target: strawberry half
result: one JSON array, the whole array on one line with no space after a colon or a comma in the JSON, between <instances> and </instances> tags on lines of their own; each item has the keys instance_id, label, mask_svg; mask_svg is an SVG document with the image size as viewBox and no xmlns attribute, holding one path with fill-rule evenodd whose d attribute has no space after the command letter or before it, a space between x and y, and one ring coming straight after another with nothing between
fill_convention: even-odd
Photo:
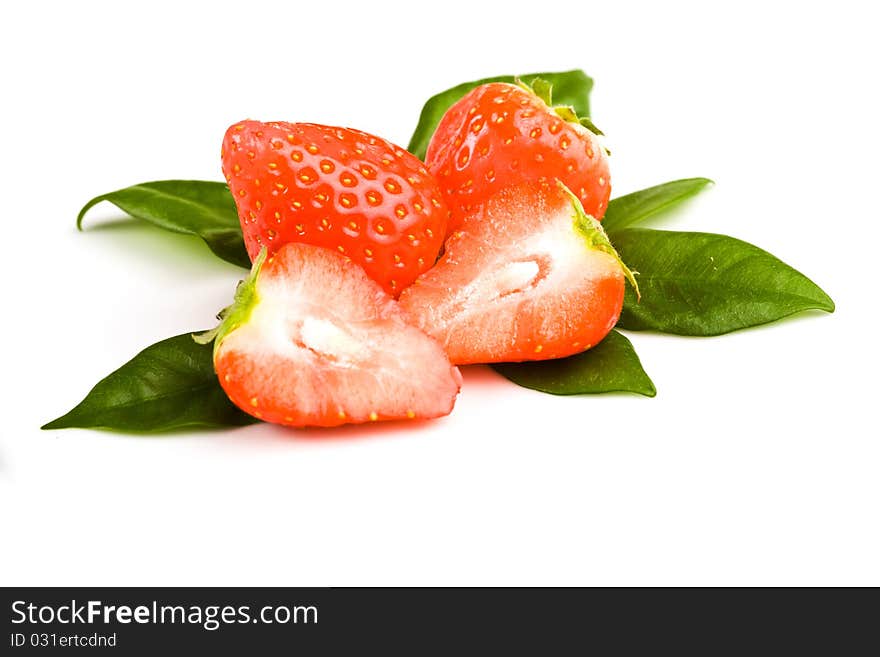
<instances>
[{"instance_id":1,"label":"strawberry half","mask_svg":"<svg viewBox=\"0 0 880 657\"><path fill-rule=\"evenodd\" d=\"M580 119L571 106L552 106L550 84L537 78L530 87L523 84L491 83L479 86L460 99L444 114L428 146L426 157L427 167L437 178L452 213L448 231L457 230L463 218L505 187L524 183L561 181L578 196L586 213L598 219L604 215L610 194L610 179L607 153L597 138L598 131L589 119Z\"/></svg>"},{"instance_id":2,"label":"strawberry half","mask_svg":"<svg viewBox=\"0 0 880 657\"><path fill-rule=\"evenodd\" d=\"M246 246L252 261L265 246L270 255L286 243L299 242L327 247L352 258L389 293L395 296L421 273L434 264L442 244L449 214L436 181L416 157L384 139L357 130L304 123L242 121L227 129L222 148L223 171L236 203Z\"/></svg>"},{"instance_id":3,"label":"strawberry half","mask_svg":"<svg viewBox=\"0 0 880 657\"><path fill-rule=\"evenodd\" d=\"M487 201L480 209L464 217L458 230L447 240L444 255L437 265L402 293L399 303L426 332L442 343L451 361L457 364L507 362L559 358L581 352L600 342L617 322L623 304L625 278L635 286L634 274L621 262L598 221L585 213L578 198L561 185L541 184L507 188Z\"/></svg>"},{"instance_id":4,"label":"strawberry half","mask_svg":"<svg viewBox=\"0 0 880 657\"><path fill-rule=\"evenodd\" d=\"M432 418L451 413L461 382L460 373L449 362L438 343L407 322L397 303L355 263L334 251L310 245L292 243L267 258L265 248L255 261L250 277L238 286L234 304L223 312L220 326L198 337L202 343L214 339L214 366L220 382L230 399L245 412L266 421L293 426L331 426L381 420Z\"/></svg>"}]
</instances>

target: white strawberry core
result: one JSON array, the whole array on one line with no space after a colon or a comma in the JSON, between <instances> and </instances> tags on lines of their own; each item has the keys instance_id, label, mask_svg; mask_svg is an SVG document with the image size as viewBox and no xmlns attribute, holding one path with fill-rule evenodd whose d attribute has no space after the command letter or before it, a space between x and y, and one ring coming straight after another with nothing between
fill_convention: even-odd
<instances>
[{"instance_id":1,"label":"white strawberry core","mask_svg":"<svg viewBox=\"0 0 880 657\"><path fill-rule=\"evenodd\" d=\"M302 322L299 333L299 341L307 348L319 354L336 360L338 364L350 363L353 361L364 360L371 350L363 342L332 322L324 319L308 316Z\"/></svg>"},{"instance_id":2,"label":"white strawberry core","mask_svg":"<svg viewBox=\"0 0 880 657\"><path fill-rule=\"evenodd\" d=\"M461 288L453 297L459 309L454 321L466 322L469 313L484 313L486 304L503 297L519 295L523 298L536 298L547 293L548 289L564 290L572 276L587 278L602 276L614 263L589 248L573 226L570 209L563 207L537 232L520 241L511 244L492 262L485 263L471 282Z\"/></svg>"},{"instance_id":3,"label":"white strawberry core","mask_svg":"<svg viewBox=\"0 0 880 657\"><path fill-rule=\"evenodd\" d=\"M533 282L539 274L540 268L535 260L526 260L507 263L497 269L487 272L472 285L473 289L469 291L468 297L473 301L484 303L492 299L523 291L532 286Z\"/></svg>"},{"instance_id":4,"label":"white strawberry core","mask_svg":"<svg viewBox=\"0 0 880 657\"><path fill-rule=\"evenodd\" d=\"M292 359L302 358L304 349L326 358L341 366L349 366L356 362L366 360L371 352L370 347L360 338L326 317L328 313L318 306L297 303L298 299L289 297L289 290L270 285L261 287L264 297L254 307L246 329L248 333L261 335L249 347L250 352L255 350L282 355ZM309 313L320 313L323 318Z\"/></svg>"}]
</instances>

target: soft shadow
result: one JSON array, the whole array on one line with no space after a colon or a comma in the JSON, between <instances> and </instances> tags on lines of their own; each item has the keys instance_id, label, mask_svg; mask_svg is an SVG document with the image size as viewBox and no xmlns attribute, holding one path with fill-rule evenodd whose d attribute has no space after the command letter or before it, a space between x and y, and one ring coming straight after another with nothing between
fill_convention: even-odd
<instances>
[{"instance_id":1,"label":"soft shadow","mask_svg":"<svg viewBox=\"0 0 880 657\"><path fill-rule=\"evenodd\" d=\"M152 431L121 430L95 427L89 428L72 427L63 429L47 430L47 434L60 434L69 430L95 432L103 434L115 440L122 438L140 441L162 441L178 439L201 440L216 439L253 442L259 441L313 444L324 442L350 442L388 437L403 437L408 435L423 434L442 423L445 417L431 420L401 420L342 425L338 427L323 428L319 427L297 428L268 423L259 423L237 427L182 427L168 430Z\"/></svg>"},{"instance_id":2,"label":"soft shadow","mask_svg":"<svg viewBox=\"0 0 880 657\"><path fill-rule=\"evenodd\" d=\"M632 228L641 228L671 230L708 230L705 228L688 228L693 225L691 221L694 216L694 207L706 202L705 197L709 197L714 187L714 182L696 194L683 200L678 201L654 214L630 226Z\"/></svg>"},{"instance_id":3,"label":"soft shadow","mask_svg":"<svg viewBox=\"0 0 880 657\"><path fill-rule=\"evenodd\" d=\"M380 437L403 437L409 435L416 435L425 433L445 421L441 418L430 420L401 420L347 425L331 428L309 428L297 429L286 427L276 427L284 431L279 433L280 438L306 441L310 443L329 442L350 442L373 439Z\"/></svg>"},{"instance_id":4,"label":"soft shadow","mask_svg":"<svg viewBox=\"0 0 880 657\"><path fill-rule=\"evenodd\" d=\"M743 329L716 337L723 337L732 333L767 331L808 321L814 321L820 317L827 317L835 312L830 313L822 310L813 309L796 312L795 313L783 318L763 324Z\"/></svg>"},{"instance_id":5,"label":"soft shadow","mask_svg":"<svg viewBox=\"0 0 880 657\"><path fill-rule=\"evenodd\" d=\"M223 271L241 273L245 270L220 258L211 251L202 239L196 236L166 230L147 222L122 216L92 224L85 225L79 239L86 239L91 235L100 239L111 239L122 248L126 249L135 256L154 263L160 259L172 266L197 263L200 268L200 273L223 272Z\"/></svg>"},{"instance_id":6,"label":"soft shadow","mask_svg":"<svg viewBox=\"0 0 880 657\"><path fill-rule=\"evenodd\" d=\"M89 233L95 232L96 233L109 232L140 227L158 228L146 222L141 221L125 216L120 217L107 220L94 224L84 225L81 231L77 230L76 232Z\"/></svg>"},{"instance_id":7,"label":"soft shadow","mask_svg":"<svg viewBox=\"0 0 880 657\"><path fill-rule=\"evenodd\" d=\"M753 326L746 327L715 335L686 335L650 330L635 330L615 328L628 337L637 336L657 336L676 339L697 340L701 341L709 339L715 339L749 333L757 333L763 331L772 331L782 327L815 320L819 318L835 314L837 310L831 313L817 309L810 309L797 312L782 318Z\"/></svg>"},{"instance_id":8,"label":"soft shadow","mask_svg":"<svg viewBox=\"0 0 880 657\"><path fill-rule=\"evenodd\" d=\"M244 430L254 426L261 426L258 424L252 425L216 427L184 426L170 429L154 430L120 429L108 427L80 427L76 426L48 429L40 428L44 434L59 437L69 431L78 432L82 431L103 434L114 439L127 438L138 440L149 440L158 441L176 438L196 438L203 437L213 434L218 436Z\"/></svg>"},{"instance_id":9,"label":"soft shadow","mask_svg":"<svg viewBox=\"0 0 880 657\"><path fill-rule=\"evenodd\" d=\"M499 381L507 381L504 377L487 365L465 365L459 367L464 380L463 386L467 386L470 389L476 386L484 387L497 385Z\"/></svg>"}]
</instances>

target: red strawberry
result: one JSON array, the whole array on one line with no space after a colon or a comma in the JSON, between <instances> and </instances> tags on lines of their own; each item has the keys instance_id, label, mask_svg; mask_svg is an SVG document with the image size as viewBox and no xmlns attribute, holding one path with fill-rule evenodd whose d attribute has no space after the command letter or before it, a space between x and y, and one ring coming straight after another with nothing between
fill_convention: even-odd
<instances>
[{"instance_id":1,"label":"red strawberry","mask_svg":"<svg viewBox=\"0 0 880 657\"><path fill-rule=\"evenodd\" d=\"M444 345L449 359L455 364L524 361L559 358L583 351L600 342L615 324L622 309L625 277L635 285L633 275L618 257L598 221L585 214L578 198L562 186L547 183L507 188L464 219L459 228L447 241L442 259L401 295L400 304L420 326Z\"/></svg>"},{"instance_id":2,"label":"red strawberry","mask_svg":"<svg viewBox=\"0 0 880 657\"><path fill-rule=\"evenodd\" d=\"M506 186L532 182L560 180L579 197L586 213L598 219L604 215L610 194L608 159L595 134L583 126L572 107L550 107L550 84L536 79L532 88L508 83L489 83L473 89L450 108L442 118L428 146L426 160L427 167L437 178L452 213L449 225L450 233L458 228L462 218ZM594 130L592 123L585 119L584 123Z\"/></svg>"},{"instance_id":3,"label":"red strawberry","mask_svg":"<svg viewBox=\"0 0 880 657\"><path fill-rule=\"evenodd\" d=\"M451 413L461 382L460 373L449 362L438 343L407 322L397 303L354 262L334 251L310 245L290 243L266 259L265 248L256 259L250 277L238 286L235 303L223 313L220 327L199 337L203 343L215 338L214 364L220 383L232 401L243 410L263 420L293 426L326 426L382 420L432 418Z\"/></svg>"},{"instance_id":4,"label":"red strawberry","mask_svg":"<svg viewBox=\"0 0 880 657\"><path fill-rule=\"evenodd\" d=\"M237 205L247 250L253 261L264 245L271 254L287 242L303 242L334 249L358 262L388 292L394 296L434 263L442 244L449 213L436 182L416 157L385 140L356 130L302 123L244 121L231 126L225 135L222 152L223 170Z\"/></svg>"}]
</instances>

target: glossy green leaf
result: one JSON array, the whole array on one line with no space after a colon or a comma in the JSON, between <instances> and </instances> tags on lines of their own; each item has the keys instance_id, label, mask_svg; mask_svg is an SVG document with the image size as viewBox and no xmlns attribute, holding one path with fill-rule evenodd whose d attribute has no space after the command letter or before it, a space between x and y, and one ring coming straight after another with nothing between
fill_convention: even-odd
<instances>
[{"instance_id":1,"label":"glossy green leaf","mask_svg":"<svg viewBox=\"0 0 880 657\"><path fill-rule=\"evenodd\" d=\"M81 230L84 217L90 208L102 201L109 201L133 217L147 221L167 230L200 237L217 256L229 262L249 269L251 263L245 248L236 207L227 185L220 182L188 180L165 180L139 184L93 198L81 210L77 219L77 225Z\"/></svg>"},{"instance_id":2,"label":"glossy green leaf","mask_svg":"<svg viewBox=\"0 0 880 657\"><path fill-rule=\"evenodd\" d=\"M617 331L611 331L601 343L582 353L562 359L493 365L494 369L513 382L524 387L556 395L590 394L612 392L630 392L651 397L655 396L657 390L644 370L638 357L629 340Z\"/></svg>"},{"instance_id":3,"label":"glossy green leaf","mask_svg":"<svg viewBox=\"0 0 880 657\"><path fill-rule=\"evenodd\" d=\"M478 86L491 82L514 82L519 79L528 84L538 78L552 84L552 97L555 104L572 106L579 116L586 117L590 115L589 96L594 81L581 70L572 70L563 72L537 73L522 76L504 75L463 83L432 96L423 107L418 124L408 146L408 150L419 158L424 159L428 144L442 117L449 108L467 93Z\"/></svg>"},{"instance_id":4,"label":"glossy green leaf","mask_svg":"<svg viewBox=\"0 0 880 657\"><path fill-rule=\"evenodd\" d=\"M144 349L131 360L99 382L79 404L65 415L45 425L42 429L81 428L99 428L143 432L158 432L191 427L217 427L246 425L258 421L233 405L221 387L214 371L211 345L196 344L191 334L184 334L164 340Z\"/></svg>"},{"instance_id":5,"label":"glossy green leaf","mask_svg":"<svg viewBox=\"0 0 880 657\"><path fill-rule=\"evenodd\" d=\"M641 190L613 199L609 203L602 222L606 232L611 233L629 227L669 208L693 196L713 182L709 178L693 178L676 180Z\"/></svg>"},{"instance_id":6,"label":"glossy green leaf","mask_svg":"<svg viewBox=\"0 0 880 657\"><path fill-rule=\"evenodd\" d=\"M812 309L833 312L834 304L828 295L808 278L772 255L753 245L731 237L709 233L665 231L633 228L615 232L614 244L621 258L638 273L641 302L627 289L619 327L632 330L650 330L690 336L712 336L771 322L799 312Z\"/></svg>"}]
</instances>

